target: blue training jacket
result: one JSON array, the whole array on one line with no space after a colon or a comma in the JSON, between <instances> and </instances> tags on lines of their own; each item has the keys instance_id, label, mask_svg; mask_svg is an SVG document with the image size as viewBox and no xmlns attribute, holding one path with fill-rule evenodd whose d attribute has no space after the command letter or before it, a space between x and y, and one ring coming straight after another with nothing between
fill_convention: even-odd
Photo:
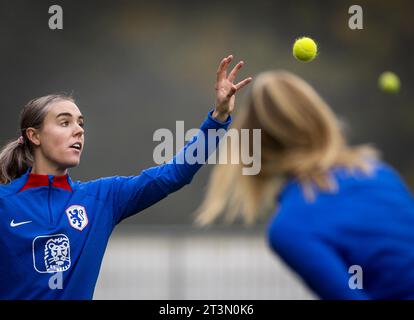
<instances>
[{"instance_id":1,"label":"blue training jacket","mask_svg":"<svg viewBox=\"0 0 414 320\"><path fill-rule=\"evenodd\" d=\"M225 123L214 120L211 111L202 125L198 134L168 163L142 171L139 175L126 177L120 176L108 177L86 182L72 181L69 175L59 176L31 174L31 167L21 176L7 184L0 186L0 299L92 299L100 267L110 234L116 225L122 220L148 207L189 183L202 164L187 162L186 151L197 153L197 142L204 142L208 129L227 129L232 120L230 116ZM219 137L213 141L214 148L209 147L207 142L203 145L206 160L218 143Z\"/></svg>"},{"instance_id":2,"label":"blue training jacket","mask_svg":"<svg viewBox=\"0 0 414 320\"><path fill-rule=\"evenodd\" d=\"M326 299L414 299L414 201L411 193L395 170L381 161L375 161L375 170L372 176L365 176L360 173L353 175L343 168L332 169L332 175L335 179L339 188L335 193L319 192L314 202L306 202L300 184L295 180L289 181L279 196L280 206L277 213L270 222L268 230L268 238L272 248L308 285L320 297Z\"/></svg>"}]
</instances>

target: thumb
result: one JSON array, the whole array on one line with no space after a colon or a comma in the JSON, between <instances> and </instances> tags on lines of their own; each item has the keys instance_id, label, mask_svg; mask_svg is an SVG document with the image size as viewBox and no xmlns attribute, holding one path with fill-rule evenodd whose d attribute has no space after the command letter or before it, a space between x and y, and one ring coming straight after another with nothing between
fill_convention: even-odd
<instances>
[{"instance_id":1,"label":"thumb","mask_svg":"<svg viewBox=\"0 0 414 320\"><path fill-rule=\"evenodd\" d=\"M230 89L228 95L227 93L227 98L231 98L235 93L237 90L236 86L233 85Z\"/></svg>"}]
</instances>

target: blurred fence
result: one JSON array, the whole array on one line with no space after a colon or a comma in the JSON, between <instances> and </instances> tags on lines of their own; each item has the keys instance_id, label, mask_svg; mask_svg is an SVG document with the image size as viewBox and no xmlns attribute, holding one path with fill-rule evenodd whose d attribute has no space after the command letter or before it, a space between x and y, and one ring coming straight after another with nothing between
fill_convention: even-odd
<instances>
[{"instance_id":1,"label":"blurred fence","mask_svg":"<svg viewBox=\"0 0 414 320\"><path fill-rule=\"evenodd\" d=\"M112 236L107 249L93 299L314 299L315 297L287 267L275 256L270 252L263 234L263 230L255 229L220 229L213 231L173 226L169 227L153 227L121 226Z\"/></svg>"}]
</instances>

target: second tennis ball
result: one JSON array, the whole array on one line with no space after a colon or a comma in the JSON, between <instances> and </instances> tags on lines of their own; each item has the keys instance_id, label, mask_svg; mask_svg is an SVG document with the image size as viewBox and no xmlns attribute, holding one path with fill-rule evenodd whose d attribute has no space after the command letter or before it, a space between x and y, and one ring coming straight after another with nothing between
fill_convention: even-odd
<instances>
[{"instance_id":1,"label":"second tennis ball","mask_svg":"<svg viewBox=\"0 0 414 320\"><path fill-rule=\"evenodd\" d=\"M317 54L317 45L314 40L308 37L303 37L296 40L293 47L293 54L295 58L301 61L306 62L312 61L316 56Z\"/></svg>"},{"instance_id":2,"label":"second tennis ball","mask_svg":"<svg viewBox=\"0 0 414 320\"><path fill-rule=\"evenodd\" d=\"M399 78L395 73L388 71L386 71L381 74L378 80L378 84L380 88L383 92L394 94L398 92L400 89L400 82Z\"/></svg>"}]
</instances>

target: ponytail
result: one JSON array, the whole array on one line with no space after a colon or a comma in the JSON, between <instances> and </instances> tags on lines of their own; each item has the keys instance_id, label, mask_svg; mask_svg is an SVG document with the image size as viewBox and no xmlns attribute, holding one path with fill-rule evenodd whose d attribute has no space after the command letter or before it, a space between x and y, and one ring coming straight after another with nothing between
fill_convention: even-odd
<instances>
[{"instance_id":1,"label":"ponytail","mask_svg":"<svg viewBox=\"0 0 414 320\"><path fill-rule=\"evenodd\" d=\"M0 184L6 184L25 173L30 166L32 166L33 160L32 154L29 149L27 138L22 136L22 137L16 140L10 142L5 145L0 152Z\"/></svg>"}]
</instances>

